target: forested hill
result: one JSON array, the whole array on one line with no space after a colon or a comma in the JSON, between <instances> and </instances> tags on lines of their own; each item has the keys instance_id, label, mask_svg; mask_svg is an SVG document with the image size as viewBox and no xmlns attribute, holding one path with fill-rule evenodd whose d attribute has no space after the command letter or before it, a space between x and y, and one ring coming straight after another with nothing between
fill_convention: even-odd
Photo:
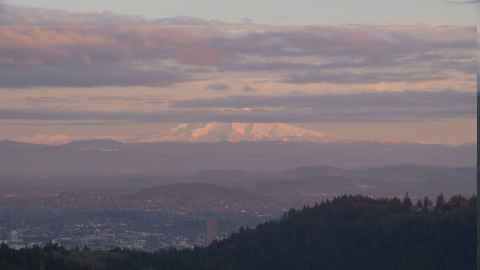
<instances>
[{"instance_id":1,"label":"forested hill","mask_svg":"<svg viewBox=\"0 0 480 270\"><path fill-rule=\"evenodd\" d=\"M311 207L306 207L301 210L290 210L281 221L272 221L258 226L253 230L247 228L246 233L233 234L228 240L216 243L204 251L206 256L242 269L476 269L476 196L468 200L459 196L454 196L447 204L438 207L440 211L430 211L410 212L408 203L403 203L398 199L373 199L363 196L345 196Z\"/></svg>"},{"instance_id":2,"label":"forested hill","mask_svg":"<svg viewBox=\"0 0 480 270\"><path fill-rule=\"evenodd\" d=\"M95 251L66 251L56 247L49 246L41 250L40 248L14 251L3 246L0 250L0 269L37 269L41 263L48 269L235 269L397 269L476 269L476 204L477 199L475 195L468 199L459 195L446 200L441 197L437 199L437 208L429 210L421 208L424 200L412 207L410 199L386 198L373 199L362 195L350 196L344 195L333 200L285 213L282 219L261 224L254 228L240 228L240 232L231 235L223 241L215 242L207 248L178 251L173 249L152 254L143 252L134 252L117 249L109 252Z\"/></svg>"}]
</instances>

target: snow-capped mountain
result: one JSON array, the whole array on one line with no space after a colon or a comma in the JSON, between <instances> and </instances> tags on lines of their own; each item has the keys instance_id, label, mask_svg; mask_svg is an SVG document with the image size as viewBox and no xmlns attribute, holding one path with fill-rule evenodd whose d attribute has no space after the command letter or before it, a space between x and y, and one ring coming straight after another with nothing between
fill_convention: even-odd
<instances>
[{"instance_id":1,"label":"snow-capped mountain","mask_svg":"<svg viewBox=\"0 0 480 270\"><path fill-rule=\"evenodd\" d=\"M313 131L281 123L222 123L215 122L211 123L188 123L181 124L167 131L140 136L128 141L133 142L151 142L172 141L195 142L216 142L227 141L231 142L246 141L284 141L307 142L330 142L347 140L347 138Z\"/></svg>"}]
</instances>

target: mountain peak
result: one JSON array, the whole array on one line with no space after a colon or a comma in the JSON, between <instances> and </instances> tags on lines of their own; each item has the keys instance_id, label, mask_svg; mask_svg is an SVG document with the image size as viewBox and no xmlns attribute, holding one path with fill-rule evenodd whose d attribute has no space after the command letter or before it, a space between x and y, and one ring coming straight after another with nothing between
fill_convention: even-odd
<instances>
[{"instance_id":1,"label":"mountain peak","mask_svg":"<svg viewBox=\"0 0 480 270\"><path fill-rule=\"evenodd\" d=\"M344 137L318 132L305 129L282 123L230 123L211 122L207 123L183 123L167 131L140 136L132 139L131 142L151 142L172 141L195 142L216 142L227 141L231 142L246 141L283 141L287 142L291 141L300 142L328 142L346 140Z\"/></svg>"}]
</instances>

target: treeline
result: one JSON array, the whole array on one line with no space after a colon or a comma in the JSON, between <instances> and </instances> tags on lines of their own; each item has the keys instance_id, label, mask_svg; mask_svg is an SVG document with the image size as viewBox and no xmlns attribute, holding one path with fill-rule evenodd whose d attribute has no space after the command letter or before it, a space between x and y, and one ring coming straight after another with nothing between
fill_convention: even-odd
<instances>
[{"instance_id":1,"label":"treeline","mask_svg":"<svg viewBox=\"0 0 480 270\"><path fill-rule=\"evenodd\" d=\"M51 269L80 270L89 269L84 266L67 259L72 252L65 249L57 244L53 245L49 244L42 247L37 246L23 248L18 250L11 249L5 244L0 245L0 269L5 270L42 269Z\"/></svg>"},{"instance_id":2,"label":"treeline","mask_svg":"<svg viewBox=\"0 0 480 270\"><path fill-rule=\"evenodd\" d=\"M477 195L467 198L457 194L446 201L441 193L433 202L428 197L413 203L406 193L405 198L372 198L361 195L345 195L297 210L293 209L285 213L281 219L263 223L254 228L243 228L221 241L217 241L205 248L196 247L192 250L179 250L173 249L152 253L115 249L109 252L93 251L69 251L57 246L36 247L17 251L9 249L4 244L0 250L0 269L43 269L69 269L241 269L404 269L476 269L476 217Z\"/></svg>"}]
</instances>

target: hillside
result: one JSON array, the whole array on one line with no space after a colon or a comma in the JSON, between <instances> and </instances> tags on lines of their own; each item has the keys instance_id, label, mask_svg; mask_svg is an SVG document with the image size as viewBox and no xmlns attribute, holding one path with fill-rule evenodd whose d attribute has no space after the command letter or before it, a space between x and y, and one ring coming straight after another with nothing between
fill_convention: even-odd
<instances>
[{"instance_id":1,"label":"hillside","mask_svg":"<svg viewBox=\"0 0 480 270\"><path fill-rule=\"evenodd\" d=\"M269 174L257 172L251 172L244 170L206 170L192 175L185 180L191 182L200 182L216 184L226 186L242 188L249 188L254 185L260 180L268 178Z\"/></svg>"},{"instance_id":2,"label":"hillside","mask_svg":"<svg viewBox=\"0 0 480 270\"><path fill-rule=\"evenodd\" d=\"M452 197L446 205L441 206L442 214L434 214L423 211L415 213L406 211L405 204L398 199L373 199L359 195L355 196L345 196L300 210L292 210L285 214L282 220L269 222L259 225L253 230L247 228L243 233L235 234L226 240L214 244L205 250L206 255L221 262L231 262L239 269L421 269L475 269L476 196L468 200L459 196Z\"/></svg>"},{"instance_id":3,"label":"hillside","mask_svg":"<svg viewBox=\"0 0 480 270\"><path fill-rule=\"evenodd\" d=\"M98 251L68 251L57 246L50 245L15 251L3 245L0 250L0 269L35 269L42 265L50 269L103 269L107 270L140 269L190 270L203 269L263 269L267 270L300 269L355 269L359 270L408 269L468 270L476 268L476 196L467 199L459 195L451 197L446 204L438 205L437 209L429 211L420 207L418 211L412 212L408 203L397 198L379 198L375 199L360 195L346 195L299 210L292 209L279 220L273 220L259 225L255 228L243 228L221 241L217 241L207 247L182 250L171 249L152 253L115 249L108 252Z\"/></svg>"}]
</instances>

